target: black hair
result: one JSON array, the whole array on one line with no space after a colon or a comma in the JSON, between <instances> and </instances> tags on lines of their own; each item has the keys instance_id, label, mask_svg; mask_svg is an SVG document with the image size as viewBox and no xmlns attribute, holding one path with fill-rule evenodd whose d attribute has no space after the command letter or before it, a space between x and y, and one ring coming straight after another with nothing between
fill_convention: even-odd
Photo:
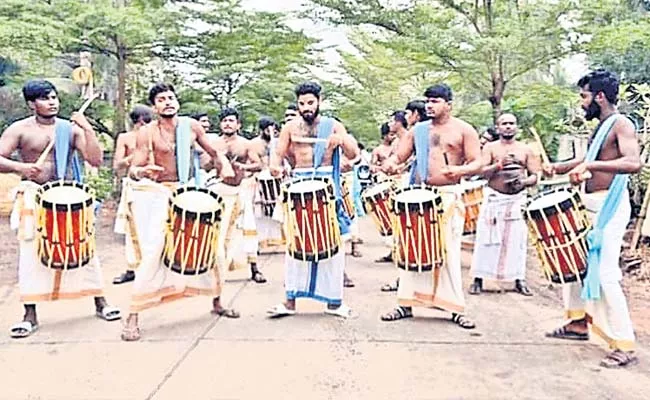
<instances>
[{"instance_id":1,"label":"black hair","mask_svg":"<svg viewBox=\"0 0 650 400\"><path fill-rule=\"evenodd\" d=\"M175 90L172 84L162 83L163 82L155 84L151 89L150 88L148 99L151 105L155 104L155 99L158 94L163 93L169 91L173 92L175 95Z\"/></svg>"},{"instance_id":2,"label":"black hair","mask_svg":"<svg viewBox=\"0 0 650 400\"><path fill-rule=\"evenodd\" d=\"M191 115L191 118L196 120L198 121L202 118L208 116L208 113L204 112L198 112Z\"/></svg>"},{"instance_id":3,"label":"black hair","mask_svg":"<svg viewBox=\"0 0 650 400\"><path fill-rule=\"evenodd\" d=\"M38 99L46 99L53 90L58 96L58 93L55 87L51 82L44 80L31 80L24 84L22 91L24 98L26 102L34 101Z\"/></svg>"},{"instance_id":4,"label":"black hair","mask_svg":"<svg viewBox=\"0 0 650 400\"><path fill-rule=\"evenodd\" d=\"M404 128L408 128L408 124L405 111L396 111L391 115L397 122L401 123Z\"/></svg>"},{"instance_id":5,"label":"black hair","mask_svg":"<svg viewBox=\"0 0 650 400\"><path fill-rule=\"evenodd\" d=\"M221 121L225 118L229 116L235 116L238 122L239 120L240 122L240 115L238 111L234 108L230 107L227 107L222 110L219 115L219 121Z\"/></svg>"},{"instance_id":6,"label":"black hair","mask_svg":"<svg viewBox=\"0 0 650 400\"><path fill-rule=\"evenodd\" d=\"M425 90L424 95L427 98L439 98L443 99L447 102L451 102L453 100L453 96L452 89L448 85L444 84L438 84L431 86Z\"/></svg>"},{"instance_id":7,"label":"black hair","mask_svg":"<svg viewBox=\"0 0 650 400\"><path fill-rule=\"evenodd\" d=\"M151 109L149 107L142 105L136 105L129 114L129 117L132 123L132 124L136 124L141 120L145 123L150 123L153 117Z\"/></svg>"},{"instance_id":8,"label":"black hair","mask_svg":"<svg viewBox=\"0 0 650 400\"><path fill-rule=\"evenodd\" d=\"M584 76L578 81L577 86L581 88L588 86L588 90L595 96L597 93L602 92L610 103L614 104L618 101L619 87L619 80L616 74L613 73L604 69L598 69Z\"/></svg>"},{"instance_id":9,"label":"black hair","mask_svg":"<svg viewBox=\"0 0 650 400\"><path fill-rule=\"evenodd\" d=\"M265 130L271 126L276 126L277 124L272 118L267 116L264 116L259 119L258 123L258 127L260 131L264 131Z\"/></svg>"},{"instance_id":10,"label":"black hair","mask_svg":"<svg viewBox=\"0 0 650 400\"><path fill-rule=\"evenodd\" d=\"M319 98L321 93L322 88L318 83L312 82L306 82L301 84L296 87L295 92L296 97L299 97L303 95L310 94L314 95L315 97Z\"/></svg>"},{"instance_id":11,"label":"black hair","mask_svg":"<svg viewBox=\"0 0 650 400\"><path fill-rule=\"evenodd\" d=\"M390 133L390 129L388 123L383 123L380 128L381 136L383 138L384 138Z\"/></svg>"},{"instance_id":12,"label":"black hair","mask_svg":"<svg viewBox=\"0 0 650 400\"><path fill-rule=\"evenodd\" d=\"M412 100L406 105L405 109L410 111L419 115L419 121L422 122L427 120L428 118L426 111L425 102L421 100Z\"/></svg>"},{"instance_id":13,"label":"black hair","mask_svg":"<svg viewBox=\"0 0 650 400\"><path fill-rule=\"evenodd\" d=\"M298 111L298 108L296 104L294 103L289 104L286 108L286 110L289 110Z\"/></svg>"}]
</instances>

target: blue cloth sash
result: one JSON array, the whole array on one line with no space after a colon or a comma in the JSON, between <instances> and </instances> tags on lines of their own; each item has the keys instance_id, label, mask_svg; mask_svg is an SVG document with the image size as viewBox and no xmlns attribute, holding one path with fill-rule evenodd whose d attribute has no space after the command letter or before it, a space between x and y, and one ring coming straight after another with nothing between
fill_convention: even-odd
<instances>
[{"instance_id":1,"label":"blue cloth sash","mask_svg":"<svg viewBox=\"0 0 650 400\"><path fill-rule=\"evenodd\" d=\"M55 124L55 136L54 153L57 179L61 180L65 179L68 167L69 151L70 153L73 124L69 121L57 118ZM77 151L74 151L72 157L72 167L73 179L82 184L84 179L82 165Z\"/></svg>"},{"instance_id":2,"label":"blue cloth sash","mask_svg":"<svg viewBox=\"0 0 650 400\"><path fill-rule=\"evenodd\" d=\"M200 187L200 162L198 152L193 148L191 138L191 127L192 119L187 117L180 117L175 131L176 143L177 172L180 184L184 185L184 184L188 183L191 169L193 165L195 185Z\"/></svg>"},{"instance_id":3,"label":"blue cloth sash","mask_svg":"<svg viewBox=\"0 0 650 400\"><path fill-rule=\"evenodd\" d=\"M424 183L427 179L428 173L429 143L429 127L431 123L430 121L425 121L416 124L414 130L414 141L416 157L410 171L409 184L412 185L416 183L418 176L420 182Z\"/></svg>"}]
</instances>

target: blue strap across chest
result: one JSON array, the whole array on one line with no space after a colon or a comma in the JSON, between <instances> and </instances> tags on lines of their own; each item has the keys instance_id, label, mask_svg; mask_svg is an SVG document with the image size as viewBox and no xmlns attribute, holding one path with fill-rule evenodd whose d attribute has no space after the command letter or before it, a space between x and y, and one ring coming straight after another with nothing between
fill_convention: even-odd
<instances>
[{"instance_id":1,"label":"blue strap across chest","mask_svg":"<svg viewBox=\"0 0 650 400\"><path fill-rule=\"evenodd\" d=\"M55 136L54 153L57 179L61 180L65 179L67 173L69 156L72 141L73 129L73 124L69 121L57 118L55 124ZM83 172L81 163L77 151L74 151L71 159L72 163L72 169L73 179L78 182L83 183Z\"/></svg>"},{"instance_id":2,"label":"blue strap across chest","mask_svg":"<svg viewBox=\"0 0 650 400\"><path fill-rule=\"evenodd\" d=\"M420 182L426 182L428 174L429 142L429 129L430 121L424 121L415 125L414 132L415 160L411 168L409 182L412 185L416 183L419 176Z\"/></svg>"},{"instance_id":3,"label":"blue strap across chest","mask_svg":"<svg viewBox=\"0 0 650 400\"><path fill-rule=\"evenodd\" d=\"M193 148L192 143L191 127L192 119L185 117L180 117L175 131L176 143L176 149L177 171L179 182L183 185L189 181L191 167L193 166L194 172L195 185L198 187L200 182L199 176L200 166L200 162L198 152Z\"/></svg>"}]
</instances>

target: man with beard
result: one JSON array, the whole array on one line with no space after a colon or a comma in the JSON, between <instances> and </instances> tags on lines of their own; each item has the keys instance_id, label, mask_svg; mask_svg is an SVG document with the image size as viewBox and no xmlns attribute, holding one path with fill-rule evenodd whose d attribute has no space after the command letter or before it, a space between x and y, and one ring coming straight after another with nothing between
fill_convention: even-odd
<instances>
[{"instance_id":1,"label":"man with beard","mask_svg":"<svg viewBox=\"0 0 650 400\"><path fill-rule=\"evenodd\" d=\"M300 117L288 122L282 129L275 152L271 156L271 171L276 177L282 173L281 163L289 152L293 152L295 159L294 177L330 177L335 185L336 199L337 224L342 234L348 233L349 221L343 209L340 193L340 155L344 156L348 159L355 159L359 153L355 140L347 132L344 126L334 119L319 115L321 100L321 88L317 83L307 82L298 86L295 91ZM281 317L295 314L296 298L304 297L327 303L326 313L346 318L351 314L350 308L342 304L345 258L344 252L340 251L328 258L317 262L296 260L287 251L285 257L285 284L286 302L277 305L268 311L271 317ZM289 217L279 216L283 220ZM295 240L292 236L286 240ZM314 139L322 140L314 143Z\"/></svg>"},{"instance_id":2,"label":"man with beard","mask_svg":"<svg viewBox=\"0 0 650 400\"><path fill-rule=\"evenodd\" d=\"M403 163L414 153L416 158L411 171L411 184L420 183L436 187L442 198L442 204L445 215L442 228L446 251L444 263L427 272L414 272L403 269L399 269L398 307L380 318L385 321L393 321L413 317L412 306L442 309L452 313L452 321L462 328L471 329L475 327L474 323L464 316L465 304L462 283L460 251L464 219L464 208L460 183L461 178L479 173L482 169L478 134L471 125L451 115L452 101L452 91L447 85L439 84L428 88L425 92L427 117L431 120L419 123L400 141L398 151L387 160L384 169L388 174L395 174L399 169L399 165Z\"/></svg>"},{"instance_id":3,"label":"man with beard","mask_svg":"<svg viewBox=\"0 0 650 400\"><path fill-rule=\"evenodd\" d=\"M545 174L568 173L572 183L577 184L586 181L586 192L583 196L584 205L592 218L593 228L587 237L589 243L587 275L582 283L568 283L563 286L563 293L567 324L547 334L547 337L576 340L589 340L588 324L592 324L592 331L603 337L613 351L601 361L601 366L609 368L625 367L639 361L634 353L635 337L625 297L620 284L622 276L619 266L619 259L622 242L631 213L629 194L627 189L629 174L639 172L641 168L640 151L634 125L630 120L619 113L616 106L618 99L619 81L615 74L605 70L597 70L586 75L577 82L587 120L599 119L599 124L591 138L585 158L543 166ZM589 178L586 172L592 173Z\"/></svg>"},{"instance_id":4,"label":"man with beard","mask_svg":"<svg viewBox=\"0 0 650 400\"><path fill-rule=\"evenodd\" d=\"M158 83L149 90L149 100L158 119L137 131L134 159L129 171L131 182L127 187L128 205L132 211L135 224L135 235L140 241L142 258L139 264L134 283L129 316L121 336L124 341L139 340L138 314L146 309L186 297L201 295L212 297L212 313L234 319L240 316L236 311L224 308L220 301L221 290L220 265L202 274L185 275L167 266L162 260L169 209L169 199L178 187L189 184L193 169L196 180L198 158L197 145L213 158L213 165L225 178L235 176L225 154L219 154L209 142L201 125L193 119L178 116L179 104L173 86L165 83Z\"/></svg>"},{"instance_id":5,"label":"man with beard","mask_svg":"<svg viewBox=\"0 0 650 400\"><path fill-rule=\"evenodd\" d=\"M251 141L239 135L241 128L241 119L238 111L233 108L225 108L219 115L221 135L210 143L220 152L225 152L235 172L234 177L224 179L220 182L208 181L207 186L221 196L225 203L225 208L222 214L222 222L229 228L220 230L219 248L223 250L224 267L230 271L250 266L251 278L255 283L265 283L266 279L257 266L258 241L255 221L254 200L256 185L256 181L252 174L261 170L263 165Z\"/></svg>"},{"instance_id":6,"label":"man with beard","mask_svg":"<svg viewBox=\"0 0 650 400\"><path fill-rule=\"evenodd\" d=\"M103 296L103 283L101 270L97 256L92 257L87 264L79 268L67 269L46 268L38 251L36 194L42 184L62 179L83 181L78 153L92 166L97 167L102 163L102 151L92 127L82 113L73 113L70 121L57 118L60 104L56 88L49 81L33 80L26 83L23 88L23 96L33 115L10 125L0 137L0 172L20 174L23 180L15 190L15 202L10 221L11 229L16 231L20 243L18 265L20 298L25 310L23 321L11 327L9 335L13 338L23 338L29 336L39 328L35 303L63 299L75 299L94 295L96 315L107 322L122 318L117 308L109 306ZM21 161L10 160L13 151L18 151ZM67 170L72 165L72 174Z\"/></svg>"},{"instance_id":7,"label":"man with beard","mask_svg":"<svg viewBox=\"0 0 650 400\"><path fill-rule=\"evenodd\" d=\"M468 293L475 295L480 293L482 289L483 279L502 281L515 282L515 291L526 296L533 296L525 283L528 236L528 228L522 212L526 204L527 196L526 188L537 184L537 175L541 168L539 158L534 155L530 147L516 140L517 128L517 118L511 114L503 114L496 120L496 129L500 140L486 144L482 151L483 166L483 175L489 181L484 189L484 198L478 217L471 273L475 279Z\"/></svg>"},{"instance_id":8,"label":"man with beard","mask_svg":"<svg viewBox=\"0 0 650 400\"><path fill-rule=\"evenodd\" d=\"M128 184L128 177L125 177L127 171L131 164L135 148L137 131L142 127L151 122L152 118L152 113L149 107L142 105L136 105L129 115L132 125L132 130L118 135L114 154L113 169L118 181L121 179L122 187ZM126 240L125 247L127 266L126 272L114 278L113 284L121 284L135 280L135 269L140 258L140 250L138 241L133 241L134 235L130 235L132 240ZM126 234L126 229L130 229L133 223L132 217L126 204L126 198L124 189L123 188L115 224L115 232L119 234Z\"/></svg>"}]
</instances>

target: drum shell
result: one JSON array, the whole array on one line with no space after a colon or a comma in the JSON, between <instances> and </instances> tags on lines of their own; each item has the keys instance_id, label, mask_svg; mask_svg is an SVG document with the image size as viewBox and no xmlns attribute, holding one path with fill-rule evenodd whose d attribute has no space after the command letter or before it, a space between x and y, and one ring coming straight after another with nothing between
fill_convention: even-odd
<instances>
[{"instance_id":1,"label":"drum shell","mask_svg":"<svg viewBox=\"0 0 650 400\"><path fill-rule=\"evenodd\" d=\"M478 186L480 187L469 188L464 191L462 195L462 199L465 207L465 218L463 230L463 235L471 235L476 233L477 226L480 210L484 197L483 186Z\"/></svg>"},{"instance_id":2,"label":"drum shell","mask_svg":"<svg viewBox=\"0 0 650 400\"><path fill-rule=\"evenodd\" d=\"M258 190L261 207L263 215L270 218L273 214L277 201L281 197L282 183L281 178L269 177L271 178L259 176L257 177L258 185Z\"/></svg>"},{"instance_id":3,"label":"drum shell","mask_svg":"<svg viewBox=\"0 0 650 400\"><path fill-rule=\"evenodd\" d=\"M77 182L60 180L46 183L40 187L36 195L37 211L38 252L42 264L48 268L65 270L78 268L87 265L94 256L95 248L94 225L94 214L93 209L94 197L87 186ZM79 202L57 203L45 199L47 191L59 187L79 188L88 194L88 198Z\"/></svg>"},{"instance_id":4,"label":"drum shell","mask_svg":"<svg viewBox=\"0 0 650 400\"><path fill-rule=\"evenodd\" d=\"M382 190L372 194L373 189L382 183L382 182L372 185L361 194L362 202L366 214L370 214L372 216L381 236L388 236L392 235L392 220L391 197L395 189L394 184L387 186Z\"/></svg>"}]
</instances>

